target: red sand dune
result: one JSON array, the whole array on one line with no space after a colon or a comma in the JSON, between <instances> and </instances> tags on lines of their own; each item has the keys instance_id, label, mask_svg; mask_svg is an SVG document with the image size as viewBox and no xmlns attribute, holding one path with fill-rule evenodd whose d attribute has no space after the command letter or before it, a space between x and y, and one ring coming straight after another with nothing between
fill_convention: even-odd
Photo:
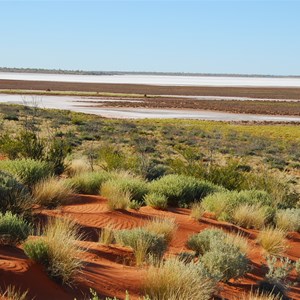
<instances>
[{"instance_id":1,"label":"red sand dune","mask_svg":"<svg viewBox=\"0 0 300 300\"><path fill-rule=\"evenodd\" d=\"M210 227L216 227L236 231L241 228L225 222L219 222L210 218L204 218L200 223L190 218L188 209L171 209L167 211L160 211L147 207L143 207L138 211L131 210L127 211L108 211L105 199L97 196L78 195L75 204L64 206L55 210L41 210L36 212L42 221L48 216L58 217L67 216L73 219L82 227L82 231L87 239L80 244L88 249L84 257L85 265L76 283L76 288L63 287L50 280L41 267L34 264L27 258L21 248L0 247L0 284L3 289L11 283L24 290L29 289L29 295L37 300L58 299L84 299L84 294L88 293L89 288L94 289L101 296L116 296L123 300L127 289L133 300L138 299L141 291L146 268L138 268L133 265L133 252L124 247L116 246L102 246L97 243L98 233L101 228L110 224L118 229L140 227L153 217L158 216L175 219L178 225L178 229L170 245L167 255L172 255L187 249L185 244L189 235ZM262 267L264 260L261 254L261 248L254 243L257 235L257 230L243 230L248 239L252 249L249 254L252 266L252 270L242 279L225 284L220 284L220 288L216 298L235 299L245 291L249 291L253 285L263 278L265 272ZM293 260L300 258L300 233L292 233L289 237L289 249L286 254ZM289 296L293 299L300 299L300 284L290 288ZM295 274L292 274L291 280L295 281Z\"/></svg>"}]
</instances>

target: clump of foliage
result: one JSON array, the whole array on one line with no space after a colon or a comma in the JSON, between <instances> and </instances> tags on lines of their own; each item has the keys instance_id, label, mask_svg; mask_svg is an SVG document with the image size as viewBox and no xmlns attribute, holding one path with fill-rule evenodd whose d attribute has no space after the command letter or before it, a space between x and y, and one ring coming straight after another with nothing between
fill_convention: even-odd
<instances>
[{"instance_id":1,"label":"clump of foliage","mask_svg":"<svg viewBox=\"0 0 300 300\"><path fill-rule=\"evenodd\" d=\"M29 213L32 207L33 202L30 194L28 190L24 185L19 182L11 175L7 173L0 171L0 212L5 213L6 211L10 211L14 214L23 215Z\"/></svg>"},{"instance_id":2,"label":"clump of foliage","mask_svg":"<svg viewBox=\"0 0 300 300\"><path fill-rule=\"evenodd\" d=\"M207 300L211 298L216 288L216 282L213 280L207 277L201 272L201 268L196 264L192 263L187 263L178 259L169 259L164 262L162 262L157 266L150 266L147 273L145 283L145 293L153 300L165 300L188 299L200 299Z\"/></svg>"},{"instance_id":3,"label":"clump of foliage","mask_svg":"<svg viewBox=\"0 0 300 300\"><path fill-rule=\"evenodd\" d=\"M79 174L77 174L73 177L69 179L68 180L77 193L88 194L98 194L100 189L101 189L102 184L112 178L111 174L105 171L98 171L96 172L86 172Z\"/></svg>"},{"instance_id":4,"label":"clump of foliage","mask_svg":"<svg viewBox=\"0 0 300 300\"><path fill-rule=\"evenodd\" d=\"M162 210L166 209L168 204L168 200L166 196L162 194L152 192L147 194L144 197L144 201L146 204L147 205L152 207L156 209L160 209Z\"/></svg>"},{"instance_id":5,"label":"clump of foliage","mask_svg":"<svg viewBox=\"0 0 300 300\"><path fill-rule=\"evenodd\" d=\"M209 194L222 190L222 188L211 183L206 181L197 179L193 177L182 175L177 175L171 174L163 177L150 183L150 191L156 193L163 195L168 199L168 204L173 205L178 205L182 206L187 205L192 202L201 199Z\"/></svg>"},{"instance_id":6,"label":"clump of foliage","mask_svg":"<svg viewBox=\"0 0 300 300\"><path fill-rule=\"evenodd\" d=\"M31 228L30 226L22 217L15 215L10 212L6 212L5 214L0 213L0 244L3 245L9 245L14 246L19 244L26 240L30 232Z\"/></svg>"},{"instance_id":7,"label":"clump of foliage","mask_svg":"<svg viewBox=\"0 0 300 300\"><path fill-rule=\"evenodd\" d=\"M59 205L67 204L69 201L74 191L67 181L63 179L58 179L54 177L50 177L37 183L32 190L33 199L34 198L36 203L48 208L53 208Z\"/></svg>"},{"instance_id":8,"label":"clump of foliage","mask_svg":"<svg viewBox=\"0 0 300 300\"><path fill-rule=\"evenodd\" d=\"M16 177L19 181L28 186L31 187L39 181L51 175L52 171L51 167L45 162L39 160L27 159L21 159L19 160L6 160L0 161L0 168Z\"/></svg>"},{"instance_id":9,"label":"clump of foliage","mask_svg":"<svg viewBox=\"0 0 300 300\"><path fill-rule=\"evenodd\" d=\"M83 262L80 258L80 254L82 254L83 250L77 243L80 238L77 227L74 222L73 222L68 219L55 219L49 221L45 228L43 236L37 239L27 241L24 245L24 251L28 257L37 263L44 265L49 276L63 284L71 284L77 274L78 275L82 266Z\"/></svg>"},{"instance_id":10,"label":"clump of foliage","mask_svg":"<svg viewBox=\"0 0 300 300\"><path fill-rule=\"evenodd\" d=\"M116 242L122 245L131 247L133 249L136 260L136 265L141 265L150 257L148 256L154 257L161 258L167 247L167 243L163 235L160 235L149 231L143 228L136 228L131 230L127 229L121 230L116 230L114 234L115 236Z\"/></svg>"},{"instance_id":11,"label":"clump of foliage","mask_svg":"<svg viewBox=\"0 0 300 300\"><path fill-rule=\"evenodd\" d=\"M287 231L300 231L300 208L290 208L292 209L287 209L283 210L283 209L277 211L276 214L275 220L276 224L277 227Z\"/></svg>"},{"instance_id":12,"label":"clump of foliage","mask_svg":"<svg viewBox=\"0 0 300 300\"><path fill-rule=\"evenodd\" d=\"M199 221L203 215L205 211L203 207L201 202L196 202L192 204L191 208L191 212L190 216L194 219Z\"/></svg>"}]
</instances>

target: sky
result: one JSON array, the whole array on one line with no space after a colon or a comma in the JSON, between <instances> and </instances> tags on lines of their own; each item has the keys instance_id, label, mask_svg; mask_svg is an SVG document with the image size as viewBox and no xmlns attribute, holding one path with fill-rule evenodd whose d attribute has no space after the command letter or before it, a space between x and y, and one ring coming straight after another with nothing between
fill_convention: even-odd
<instances>
[{"instance_id":1,"label":"sky","mask_svg":"<svg viewBox=\"0 0 300 300\"><path fill-rule=\"evenodd\" d=\"M53 69L112 71L141 71L252 74L285 75L300 75L300 1L270 1L239 0L233 1L222 0L218 1L186 1L159 0L119 1L42 1L0 1L0 67L46 68Z\"/></svg>"}]
</instances>

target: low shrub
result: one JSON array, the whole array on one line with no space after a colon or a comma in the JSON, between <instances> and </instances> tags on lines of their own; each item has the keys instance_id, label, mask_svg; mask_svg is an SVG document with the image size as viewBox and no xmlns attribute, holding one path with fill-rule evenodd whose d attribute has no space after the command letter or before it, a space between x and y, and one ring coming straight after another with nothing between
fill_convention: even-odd
<instances>
[{"instance_id":1,"label":"low shrub","mask_svg":"<svg viewBox=\"0 0 300 300\"><path fill-rule=\"evenodd\" d=\"M286 251L287 247L287 243L285 238L287 233L283 230L278 228L267 227L259 232L257 239L258 244L262 247L267 254L276 256L280 255Z\"/></svg>"},{"instance_id":2,"label":"low shrub","mask_svg":"<svg viewBox=\"0 0 300 300\"><path fill-rule=\"evenodd\" d=\"M257 204L255 205L244 204L240 205L234 210L233 215L233 223L245 228L252 228L259 229L263 228L266 223L267 219L267 216L268 212L267 207L261 207L261 206Z\"/></svg>"},{"instance_id":3,"label":"low shrub","mask_svg":"<svg viewBox=\"0 0 300 300\"><path fill-rule=\"evenodd\" d=\"M207 181L197 179L193 177L182 175L167 175L157 180L151 182L149 186L151 192L160 194L165 196L168 200L168 204L173 205L185 206L192 202L197 201L210 194L224 189L211 183Z\"/></svg>"},{"instance_id":4,"label":"low shrub","mask_svg":"<svg viewBox=\"0 0 300 300\"><path fill-rule=\"evenodd\" d=\"M154 193L148 193L150 194L146 194L144 198L144 203L145 201L146 205L150 206L156 209L160 209L163 210L167 208L168 204L168 200L166 196L162 194Z\"/></svg>"},{"instance_id":5,"label":"low shrub","mask_svg":"<svg viewBox=\"0 0 300 300\"><path fill-rule=\"evenodd\" d=\"M225 242L229 244L235 245L242 253L246 255L249 251L249 244L247 240L242 234L238 233L239 234L234 234L226 233Z\"/></svg>"},{"instance_id":6,"label":"low shrub","mask_svg":"<svg viewBox=\"0 0 300 300\"><path fill-rule=\"evenodd\" d=\"M107 198L107 203L109 210L123 209L127 209L130 205L131 199L132 201L131 195L129 191L125 191L121 189L120 188L120 187L115 185L114 183L115 182L110 180L110 181L105 182L102 186L100 192L101 196Z\"/></svg>"},{"instance_id":7,"label":"low shrub","mask_svg":"<svg viewBox=\"0 0 300 300\"><path fill-rule=\"evenodd\" d=\"M23 215L30 213L33 203L32 198L30 194L28 189L22 184L16 180L13 176L7 173L0 171L0 213L4 213L8 210L14 214Z\"/></svg>"},{"instance_id":8,"label":"low shrub","mask_svg":"<svg viewBox=\"0 0 300 300\"><path fill-rule=\"evenodd\" d=\"M79 246L77 242L80 238L77 227L74 222L73 222L68 219L52 219L46 226L43 236L41 240L27 241L24 245L24 249L29 258L45 266L47 272L50 277L64 284L71 284L74 278L79 272L83 263L79 256L84 251Z\"/></svg>"},{"instance_id":9,"label":"low shrub","mask_svg":"<svg viewBox=\"0 0 300 300\"><path fill-rule=\"evenodd\" d=\"M216 288L216 282L202 275L197 264L191 263L186 263L177 259L169 259L164 262L161 262L158 267L152 266L148 269L145 281L145 294L147 294L151 300L166 300L189 299L196 299L207 300L211 298Z\"/></svg>"},{"instance_id":10,"label":"low shrub","mask_svg":"<svg viewBox=\"0 0 300 300\"><path fill-rule=\"evenodd\" d=\"M191 211L190 216L194 219L195 219L199 221L202 217L205 211L201 203L202 202L197 202L193 203L191 207Z\"/></svg>"},{"instance_id":11,"label":"low shrub","mask_svg":"<svg viewBox=\"0 0 300 300\"><path fill-rule=\"evenodd\" d=\"M111 176L108 172L104 171L99 171L97 172L89 172L77 174L73 177L69 179L68 180L77 193L86 194L98 194L100 189L101 189L102 184L107 181L111 178Z\"/></svg>"},{"instance_id":12,"label":"low shrub","mask_svg":"<svg viewBox=\"0 0 300 300\"><path fill-rule=\"evenodd\" d=\"M144 196L149 192L148 186L146 180L145 182L142 178L130 176L125 176L119 175L119 177L117 173L116 178L111 179L113 180L114 185L118 187L120 191L122 191L126 193L130 193L132 199L135 200L140 203L143 203Z\"/></svg>"},{"instance_id":13,"label":"low shrub","mask_svg":"<svg viewBox=\"0 0 300 300\"><path fill-rule=\"evenodd\" d=\"M158 235L162 235L168 243L170 243L177 229L177 226L175 222L175 219L169 219L156 217L148 223L145 227L148 231Z\"/></svg>"},{"instance_id":14,"label":"low shrub","mask_svg":"<svg viewBox=\"0 0 300 300\"><path fill-rule=\"evenodd\" d=\"M48 164L42 161L30 159L22 159L18 160L6 160L0 161L0 169L1 169L10 173L18 179L22 183L30 187L37 183L39 181L51 175L52 171Z\"/></svg>"},{"instance_id":15,"label":"low shrub","mask_svg":"<svg viewBox=\"0 0 300 300\"><path fill-rule=\"evenodd\" d=\"M262 191L252 190L247 191L242 191L238 192L234 191L225 191L213 194L208 196L203 199L202 204L205 210L209 212L214 213L217 219L220 220L232 222L233 218L234 211L241 205L246 205L244 204L253 205L258 205L266 207L266 211L268 210L267 206L268 207L272 205L272 201L270 197L266 192Z\"/></svg>"},{"instance_id":16,"label":"low shrub","mask_svg":"<svg viewBox=\"0 0 300 300\"><path fill-rule=\"evenodd\" d=\"M117 243L122 245L131 247L133 249L136 260L136 264L139 266L143 264L150 256L160 258L164 253L167 247L165 238L161 235L156 234L149 231L143 228L136 228L131 230L127 229L121 230L116 230L114 234Z\"/></svg>"},{"instance_id":17,"label":"low shrub","mask_svg":"<svg viewBox=\"0 0 300 300\"><path fill-rule=\"evenodd\" d=\"M10 212L6 212L5 214L0 213L0 244L3 245L9 245L14 246L19 244L26 240L30 232L31 228L29 224L21 217L14 215Z\"/></svg>"},{"instance_id":18,"label":"low shrub","mask_svg":"<svg viewBox=\"0 0 300 300\"><path fill-rule=\"evenodd\" d=\"M212 246L212 242L215 240L224 240L226 236L226 234L223 230L219 229L207 229L200 232L201 233L191 235L188 239L187 244L188 248L196 252L196 255L202 255L208 251L210 251Z\"/></svg>"},{"instance_id":19,"label":"low shrub","mask_svg":"<svg viewBox=\"0 0 300 300\"><path fill-rule=\"evenodd\" d=\"M291 208L293 209L277 210L275 218L276 226L286 231L296 231L300 232L300 209L298 208Z\"/></svg>"},{"instance_id":20,"label":"low shrub","mask_svg":"<svg viewBox=\"0 0 300 300\"><path fill-rule=\"evenodd\" d=\"M211 275L220 280L226 282L231 279L235 279L243 276L249 269L248 265L249 261L244 253L241 252L235 245L231 244L225 243L221 240L212 239L211 243L211 247L210 251L205 252L203 256L199 259L205 268Z\"/></svg>"},{"instance_id":21,"label":"low shrub","mask_svg":"<svg viewBox=\"0 0 300 300\"><path fill-rule=\"evenodd\" d=\"M37 203L45 207L49 208L53 208L59 206L57 205L62 205L66 204L70 201L71 195L75 192L65 179L59 179L54 177L50 177L39 182L33 187L32 192L33 197Z\"/></svg>"}]
</instances>

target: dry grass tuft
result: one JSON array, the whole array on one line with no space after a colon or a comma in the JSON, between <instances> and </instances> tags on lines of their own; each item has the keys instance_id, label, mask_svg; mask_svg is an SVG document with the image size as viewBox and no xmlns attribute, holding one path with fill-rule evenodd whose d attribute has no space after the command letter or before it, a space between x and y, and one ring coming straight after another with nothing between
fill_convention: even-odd
<instances>
[{"instance_id":1,"label":"dry grass tuft","mask_svg":"<svg viewBox=\"0 0 300 300\"><path fill-rule=\"evenodd\" d=\"M251 228L260 229L264 227L266 220L266 209L257 205L242 204L237 208L235 210L233 214L233 217L234 223L242 227L247 228Z\"/></svg>"},{"instance_id":2,"label":"dry grass tuft","mask_svg":"<svg viewBox=\"0 0 300 300\"><path fill-rule=\"evenodd\" d=\"M277 256L281 255L286 251L287 247L286 237L287 233L283 230L278 228L267 227L259 232L257 239L258 244L263 248L266 253L267 254Z\"/></svg>"},{"instance_id":3,"label":"dry grass tuft","mask_svg":"<svg viewBox=\"0 0 300 300\"><path fill-rule=\"evenodd\" d=\"M168 244L169 243L170 243L177 229L177 225L175 221L175 219L168 219L164 218L156 217L147 224L145 228L149 231L159 235L163 235Z\"/></svg>"},{"instance_id":4,"label":"dry grass tuft","mask_svg":"<svg viewBox=\"0 0 300 300\"><path fill-rule=\"evenodd\" d=\"M114 185L113 181L110 181L106 182L102 185L100 193L103 197L107 198L107 203L109 210L123 209L127 209L129 207L131 200L131 194L130 192L121 190L118 186Z\"/></svg>"},{"instance_id":5,"label":"dry grass tuft","mask_svg":"<svg viewBox=\"0 0 300 300\"><path fill-rule=\"evenodd\" d=\"M258 291L254 292L250 292L249 294L245 294L245 293L241 295L237 298L234 299L236 300L280 300L283 298L280 296L278 296L271 293L261 293Z\"/></svg>"},{"instance_id":6,"label":"dry grass tuft","mask_svg":"<svg viewBox=\"0 0 300 300\"><path fill-rule=\"evenodd\" d=\"M193 263L186 263L176 259L171 259L160 263L157 267L151 266L148 270L145 281L145 294L148 295L151 300L167 300L190 299L197 299L206 300L210 299L216 287L214 281L203 276L200 271L198 266Z\"/></svg>"},{"instance_id":7,"label":"dry grass tuft","mask_svg":"<svg viewBox=\"0 0 300 300\"><path fill-rule=\"evenodd\" d=\"M247 240L241 233L235 234L226 233L225 241L226 243L235 245L243 254L247 254L249 251L249 244Z\"/></svg>"},{"instance_id":8,"label":"dry grass tuft","mask_svg":"<svg viewBox=\"0 0 300 300\"><path fill-rule=\"evenodd\" d=\"M71 196L74 192L73 188L63 179L59 179L52 177L39 182L33 187L33 191L32 193L34 198L37 203L43 206L50 208L69 203Z\"/></svg>"},{"instance_id":9,"label":"dry grass tuft","mask_svg":"<svg viewBox=\"0 0 300 300\"><path fill-rule=\"evenodd\" d=\"M80 158L82 159L75 159L71 161L66 169L66 172L68 176L73 177L73 176L88 172L92 171L91 170L91 167L89 163L86 159Z\"/></svg>"},{"instance_id":10,"label":"dry grass tuft","mask_svg":"<svg viewBox=\"0 0 300 300\"><path fill-rule=\"evenodd\" d=\"M104 245L109 245L113 243L115 239L114 236L114 229L112 225L109 225L105 227L101 229L101 230L99 238L99 243L103 244Z\"/></svg>"},{"instance_id":11,"label":"dry grass tuft","mask_svg":"<svg viewBox=\"0 0 300 300\"><path fill-rule=\"evenodd\" d=\"M192 204L191 208L191 212L190 216L194 219L195 219L199 221L202 217L205 211L203 207L202 206L201 202L197 202L193 204Z\"/></svg>"},{"instance_id":12,"label":"dry grass tuft","mask_svg":"<svg viewBox=\"0 0 300 300\"><path fill-rule=\"evenodd\" d=\"M4 292L0 291L0 297L7 300L24 300L28 299L27 297L28 291L22 292L19 288L18 290L15 286L9 285Z\"/></svg>"}]
</instances>

